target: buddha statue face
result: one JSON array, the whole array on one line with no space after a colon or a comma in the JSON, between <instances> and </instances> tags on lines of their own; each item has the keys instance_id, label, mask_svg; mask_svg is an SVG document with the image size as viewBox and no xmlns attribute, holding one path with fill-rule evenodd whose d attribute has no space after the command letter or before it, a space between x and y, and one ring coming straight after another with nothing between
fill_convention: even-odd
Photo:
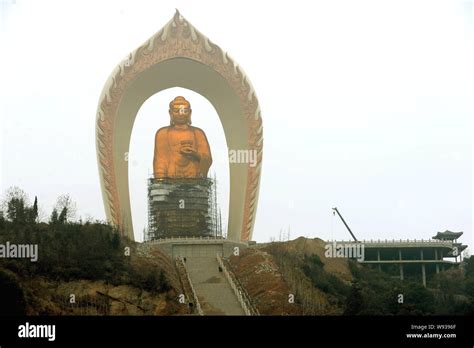
<instances>
[{"instance_id":1,"label":"buddha statue face","mask_svg":"<svg viewBox=\"0 0 474 348\"><path fill-rule=\"evenodd\" d=\"M170 102L169 108L170 120L171 125L186 125L184 124L191 125L191 115L192 111L190 107L190 103L183 97L179 96Z\"/></svg>"}]
</instances>

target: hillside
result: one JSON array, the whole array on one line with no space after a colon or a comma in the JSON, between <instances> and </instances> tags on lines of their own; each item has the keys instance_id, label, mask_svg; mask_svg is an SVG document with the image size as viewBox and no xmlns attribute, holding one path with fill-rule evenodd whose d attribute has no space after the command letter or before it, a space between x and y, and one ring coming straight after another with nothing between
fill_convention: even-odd
<instances>
[{"instance_id":1,"label":"hillside","mask_svg":"<svg viewBox=\"0 0 474 348\"><path fill-rule=\"evenodd\" d=\"M41 223L0 220L0 243L37 244L39 252L38 262L32 262L28 259L0 258L0 315L189 315L187 304L180 304L177 300L182 291L180 280L173 260L155 247L121 238L113 227L102 223ZM474 312L474 262L467 258L464 268L442 272L434 279L429 288L424 288L419 282L401 281L348 259L324 257L325 241L300 237L292 241L258 244L241 251L239 256L231 256L226 263L248 294L252 303L262 315L414 315L469 314ZM213 284L213 278L199 284L200 289ZM404 294L404 304L397 303L399 294ZM199 269L194 269L194 277L200 276Z\"/></svg>"},{"instance_id":2,"label":"hillside","mask_svg":"<svg viewBox=\"0 0 474 348\"><path fill-rule=\"evenodd\" d=\"M50 225L44 224L13 224L3 221L0 225L0 243L38 243L39 256L37 263L26 259L0 259L0 308L0 314L7 315L170 315L187 314L187 307L178 303L178 294L182 293L180 282L172 260L168 256L156 249L145 250L140 244L119 238L117 233L109 226L98 223Z\"/></svg>"},{"instance_id":3,"label":"hillside","mask_svg":"<svg viewBox=\"0 0 474 348\"><path fill-rule=\"evenodd\" d=\"M342 258L325 258L324 253L325 242L319 238L311 239L301 237L291 241L267 243L254 246L229 259L231 268L252 299L253 303L262 315L449 315L466 315L474 313L474 263L472 258L466 259L463 268L441 272L433 280L428 288L423 287L420 281L399 280L354 261ZM403 295L403 304L398 301L399 295ZM290 295L294 295L294 303L289 302Z\"/></svg>"},{"instance_id":4,"label":"hillside","mask_svg":"<svg viewBox=\"0 0 474 348\"><path fill-rule=\"evenodd\" d=\"M231 256L229 262L234 272L248 292L261 314L272 315L335 315L343 313L343 304L350 289L350 283L352 276L347 260L341 259L328 259L324 257L324 242L319 239L308 239L301 237L292 241L266 244L245 250L238 256ZM309 275L317 269L315 284ZM292 298L296 299L293 303Z\"/></svg>"},{"instance_id":5,"label":"hillside","mask_svg":"<svg viewBox=\"0 0 474 348\"><path fill-rule=\"evenodd\" d=\"M120 237L120 231L108 224L98 221L93 222L71 221L74 206L68 195L60 196L48 223L39 222L37 196L31 206L25 192L15 187L7 191L7 197L0 205L7 215L0 213L0 315L180 315L192 313L198 297L208 313L241 313L234 291L222 274L222 270L214 256L197 258L192 262L176 267L175 262L155 246L136 242ZM318 238L311 239L300 237L292 241L255 244L225 261L236 281L248 295L251 309L256 309L262 315L474 315L474 258L466 257L460 268L442 271L432 277L425 288L415 279L402 280L348 259L325 257L325 242ZM7 244L30 245L38 250L30 257L20 258L6 256ZM178 297L184 292L190 302L179 304ZM192 295L194 287L197 295Z\"/></svg>"}]
</instances>

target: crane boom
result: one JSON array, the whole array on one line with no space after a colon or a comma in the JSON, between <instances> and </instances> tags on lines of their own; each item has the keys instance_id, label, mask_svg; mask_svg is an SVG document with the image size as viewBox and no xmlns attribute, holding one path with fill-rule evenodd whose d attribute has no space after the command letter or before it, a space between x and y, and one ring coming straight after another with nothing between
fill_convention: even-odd
<instances>
[{"instance_id":1,"label":"crane boom","mask_svg":"<svg viewBox=\"0 0 474 348\"><path fill-rule=\"evenodd\" d=\"M358 242L357 238L355 236L352 232L351 230L342 216L339 212L337 208L337 207L331 209L337 213L340 218L351 235L356 242Z\"/></svg>"}]
</instances>

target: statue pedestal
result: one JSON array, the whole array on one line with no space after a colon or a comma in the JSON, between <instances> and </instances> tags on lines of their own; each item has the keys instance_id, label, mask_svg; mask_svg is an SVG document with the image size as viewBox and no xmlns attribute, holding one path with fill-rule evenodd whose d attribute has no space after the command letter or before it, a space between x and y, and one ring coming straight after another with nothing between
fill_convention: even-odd
<instances>
[{"instance_id":1,"label":"statue pedestal","mask_svg":"<svg viewBox=\"0 0 474 348\"><path fill-rule=\"evenodd\" d=\"M213 203L213 180L209 178L150 178L148 184L148 236L147 240L153 240L163 238L190 237L216 237L218 232L216 221L215 206Z\"/></svg>"}]
</instances>

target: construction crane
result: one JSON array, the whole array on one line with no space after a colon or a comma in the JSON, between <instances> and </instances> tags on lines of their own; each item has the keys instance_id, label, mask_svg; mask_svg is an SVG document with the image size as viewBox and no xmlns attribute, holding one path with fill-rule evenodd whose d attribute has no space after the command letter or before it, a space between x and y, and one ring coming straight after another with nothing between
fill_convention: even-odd
<instances>
[{"instance_id":1,"label":"construction crane","mask_svg":"<svg viewBox=\"0 0 474 348\"><path fill-rule=\"evenodd\" d=\"M357 238L355 236L352 232L351 230L342 216L339 212L337 208L338 207L332 208L333 212L333 216L336 212L340 218L351 235L356 242L358 242Z\"/></svg>"}]
</instances>

